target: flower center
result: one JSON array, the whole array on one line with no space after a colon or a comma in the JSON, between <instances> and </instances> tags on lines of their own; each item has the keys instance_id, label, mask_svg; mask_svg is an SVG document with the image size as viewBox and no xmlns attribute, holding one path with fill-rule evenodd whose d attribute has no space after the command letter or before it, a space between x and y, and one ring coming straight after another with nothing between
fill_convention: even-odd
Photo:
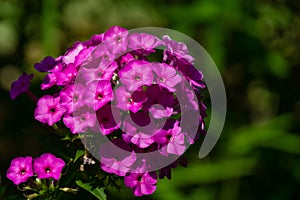
<instances>
[{"instance_id":1,"label":"flower center","mask_svg":"<svg viewBox=\"0 0 300 200\"><path fill-rule=\"evenodd\" d=\"M99 100L103 99L103 95L100 93L98 94L97 95L97 99Z\"/></svg>"},{"instance_id":2,"label":"flower center","mask_svg":"<svg viewBox=\"0 0 300 200\"><path fill-rule=\"evenodd\" d=\"M167 138L169 142L172 142L173 140L173 138L171 134L167 135Z\"/></svg>"},{"instance_id":3,"label":"flower center","mask_svg":"<svg viewBox=\"0 0 300 200\"><path fill-rule=\"evenodd\" d=\"M50 108L50 113L53 113L57 110L55 108Z\"/></svg>"},{"instance_id":4,"label":"flower center","mask_svg":"<svg viewBox=\"0 0 300 200\"><path fill-rule=\"evenodd\" d=\"M143 181L143 176L141 175L138 177L138 180L141 184Z\"/></svg>"},{"instance_id":5,"label":"flower center","mask_svg":"<svg viewBox=\"0 0 300 200\"><path fill-rule=\"evenodd\" d=\"M136 81L139 81L140 80L140 76L138 75L136 75L135 78Z\"/></svg>"},{"instance_id":6,"label":"flower center","mask_svg":"<svg viewBox=\"0 0 300 200\"><path fill-rule=\"evenodd\" d=\"M79 99L77 95L76 94L73 98L74 101L77 101Z\"/></svg>"},{"instance_id":7,"label":"flower center","mask_svg":"<svg viewBox=\"0 0 300 200\"><path fill-rule=\"evenodd\" d=\"M165 82L165 80L162 76L160 79L160 82Z\"/></svg>"},{"instance_id":8,"label":"flower center","mask_svg":"<svg viewBox=\"0 0 300 200\"><path fill-rule=\"evenodd\" d=\"M23 169L21 171L21 175L25 175L26 171L27 170Z\"/></svg>"},{"instance_id":9,"label":"flower center","mask_svg":"<svg viewBox=\"0 0 300 200\"><path fill-rule=\"evenodd\" d=\"M51 171L52 170L48 167L46 167L45 170L46 173L50 173Z\"/></svg>"},{"instance_id":10,"label":"flower center","mask_svg":"<svg viewBox=\"0 0 300 200\"><path fill-rule=\"evenodd\" d=\"M117 37L116 40L119 44L122 40L122 38L121 37Z\"/></svg>"}]
</instances>

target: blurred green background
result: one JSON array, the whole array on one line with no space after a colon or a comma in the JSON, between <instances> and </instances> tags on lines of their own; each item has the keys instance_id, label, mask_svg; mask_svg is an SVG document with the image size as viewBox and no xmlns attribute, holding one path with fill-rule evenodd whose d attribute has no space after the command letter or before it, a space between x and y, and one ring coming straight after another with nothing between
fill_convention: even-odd
<instances>
[{"instance_id":1,"label":"blurred green background","mask_svg":"<svg viewBox=\"0 0 300 200\"><path fill-rule=\"evenodd\" d=\"M129 29L146 26L164 27L179 31L195 39L207 50L218 66L224 79L228 101L228 112L224 130L219 141L209 156L203 159L197 158L200 142L191 147L187 153L189 168L178 167L173 171L172 180L159 180L156 192L152 196L135 199L148 199L173 200L177 199L206 200L249 200L253 199L276 200L300 200L300 192L300 65L299 61L300 55L300 0L187 0L183 1L175 0L131 0L127 1L117 0L66 0L62 1L54 0L0 0L0 159L1 187L9 186L2 198L15 192L13 184L4 177L12 157L29 155L38 156L43 150L37 139L23 132L36 125L33 119L34 105L24 95L13 102L9 98L8 91L11 83L24 71L33 72L33 64L48 55L55 57L61 54L76 41L87 40L93 34L102 32L115 24ZM133 199L130 189L119 192L108 192L108 199ZM33 83L33 87L36 92L42 77L38 76Z\"/></svg>"}]
</instances>

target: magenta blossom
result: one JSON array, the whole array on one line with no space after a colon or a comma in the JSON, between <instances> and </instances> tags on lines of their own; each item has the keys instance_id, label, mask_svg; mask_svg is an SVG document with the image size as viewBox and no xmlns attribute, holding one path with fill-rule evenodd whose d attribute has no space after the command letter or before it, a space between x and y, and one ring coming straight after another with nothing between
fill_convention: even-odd
<instances>
[{"instance_id":1,"label":"magenta blossom","mask_svg":"<svg viewBox=\"0 0 300 200\"><path fill-rule=\"evenodd\" d=\"M117 63L116 62L108 63L104 58L102 59L97 59L91 62L86 65L83 65L80 70L79 75L82 81L86 84L88 84L93 81L102 80L111 80L113 73L118 67Z\"/></svg>"},{"instance_id":2,"label":"magenta blossom","mask_svg":"<svg viewBox=\"0 0 300 200\"><path fill-rule=\"evenodd\" d=\"M107 135L111 133L115 130L119 128L120 128L120 124L119 113L117 113L114 115L113 116L113 112L117 112L115 108L109 104L106 104L106 105L102 107L96 112L99 125L99 127L98 127L100 131L103 135Z\"/></svg>"},{"instance_id":3,"label":"magenta blossom","mask_svg":"<svg viewBox=\"0 0 300 200\"><path fill-rule=\"evenodd\" d=\"M91 46L95 46L101 43L103 39L103 35L105 34L96 34L94 35L88 40L84 42L83 41L83 45L88 47Z\"/></svg>"},{"instance_id":4,"label":"magenta blossom","mask_svg":"<svg viewBox=\"0 0 300 200\"><path fill-rule=\"evenodd\" d=\"M126 51L128 43L128 39L127 37L129 33L129 31L121 27L117 26L113 26L104 33L104 38L103 38L105 43L108 47L110 49L116 54L122 53L122 52Z\"/></svg>"},{"instance_id":5,"label":"magenta blossom","mask_svg":"<svg viewBox=\"0 0 300 200\"><path fill-rule=\"evenodd\" d=\"M128 53L124 55L119 58L119 62L121 67L122 67L131 61L135 60L134 56L130 53Z\"/></svg>"},{"instance_id":6,"label":"magenta blossom","mask_svg":"<svg viewBox=\"0 0 300 200\"><path fill-rule=\"evenodd\" d=\"M87 85L86 90L84 93L83 97L85 104L89 106L95 110L95 111L99 109L109 102L113 100L113 95L112 91L111 82L106 80L101 80L103 81L94 81Z\"/></svg>"},{"instance_id":7,"label":"magenta blossom","mask_svg":"<svg viewBox=\"0 0 300 200\"><path fill-rule=\"evenodd\" d=\"M145 33L134 33L129 36L129 47L139 52L140 51L143 53L145 53L149 52L150 53L155 51L153 49L161 44L161 41L153 35Z\"/></svg>"},{"instance_id":8,"label":"magenta blossom","mask_svg":"<svg viewBox=\"0 0 300 200\"><path fill-rule=\"evenodd\" d=\"M188 62L192 63L194 60L194 59L191 55L187 54L189 53L187 46L184 43L175 41L171 39L168 35L164 35L162 38L164 43L167 48L165 52L165 58L167 54L175 55L174 56L178 59L184 59Z\"/></svg>"},{"instance_id":9,"label":"magenta blossom","mask_svg":"<svg viewBox=\"0 0 300 200\"><path fill-rule=\"evenodd\" d=\"M101 169L109 173L113 173L119 176L125 176L128 171L129 171L131 166L133 165L136 160L136 155L134 151L130 154L130 155L121 160L116 160L116 158L115 157L111 158L108 158L102 157L100 163L101 161Z\"/></svg>"},{"instance_id":10,"label":"magenta blossom","mask_svg":"<svg viewBox=\"0 0 300 200\"><path fill-rule=\"evenodd\" d=\"M66 111L66 109L62 106L60 104L60 97L58 96L55 97L50 95L45 95L39 99L37 103L37 107L35 109L34 115L35 119L43 123L47 123L50 126L59 121L60 121L61 118Z\"/></svg>"},{"instance_id":11,"label":"magenta blossom","mask_svg":"<svg viewBox=\"0 0 300 200\"><path fill-rule=\"evenodd\" d=\"M81 44L83 43L77 42L75 43L74 43L72 47L68 49L64 56L62 57L62 61L67 65L72 63L72 65L75 61L76 56L80 53L80 51L84 49L85 47Z\"/></svg>"},{"instance_id":12,"label":"magenta blossom","mask_svg":"<svg viewBox=\"0 0 300 200\"><path fill-rule=\"evenodd\" d=\"M30 82L33 78L34 75L32 74L28 74L24 73L18 78L19 79L15 81L11 84L10 95L10 96L12 100L16 99L19 95L28 91L29 90Z\"/></svg>"},{"instance_id":13,"label":"magenta blossom","mask_svg":"<svg viewBox=\"0 0 300 200\"><path fill-rule=\"evenodd\" d=\"M134 91L144 85L151 85L153 82L153 73L151 67L151 63L144 61L139 61L135 60L130 62L122 68L119 73L121 83L123 83L129 91Z\"/></svg>"},{"instance_id":14,"label":"magenta blossom","mask_svg":"<svg viewBox=\"0 0 300 200\"><path fill-rule=\"evenodd\" d=\"M87 131L88 129L94 127L96 122L96 115L87 109L80 109L74 112L77 114L74 117L70 115L65 115L63 119L64 124L68 127L73 134L74 134Z\"/></svg>"},{"instance_id":15,"label":"magenta blossom","mask_svg":"<svg viewBox=\"0 0 300 200\"><path fill-rule=\"evenodd\" d=\"M178 125L178 123L180 122L176 121L173 128L166 131L167 130L161 130L155 135L155 139L157 143L161 145L160 153L163 155L168 156L169 154L182 155L184 152L186 147L185 144L185 136L186 134L181 132L181 128Z\"/></svg>"},{"instance_id":16,"label":"magenta blossom","mask_svg":"<svg viewBox=\"0 0 300 200\"><path fill-rule=\"evenodd\" d=\"M197 70L193 65L187 62L183 59L179 60L177 60L174 64L175 68L182 73L187 80L194 89L201 88L203 88L202 89L206 87L203 81L203 76L202 72Z\"/></svg>"},{"instance_id":17,"label":"magenta blossom","mask_svg":"<svg viewBox=\"0 0 300 200\"><path fill-rule=\"evenodd\" d=\"M152 134L155 130L155 123L149 124L149 125L145 127L141 126L139 127L132 121L130 116L126 117L123 123L123 130L127 133L122 135L122 136L124 140L132 143L136 145L141 148L145 148L150 146L154 141L154 139L152 136ZM139 115L138 119L141 120L142 120L143 116Z\"/></svg>"},{"instance_id":18,"label":"magenta blossom","mask_svg":"<svg viewBox=\"0 0 300 200\"><path fill-rule=\"evenodd\" d=\"M57 82L57 74L61 72L60 71L64 68L63 67L62 63L58 63L50 72L50 73L45 76L42 84L41 85L41 89L43 90L48 89L55 85Z\"/></svg>"},{"instance_id":19,"label":"magenta blossom","mask_svg":"<svg viewBox=\"0 0 300 200\"><path fill-rule=\"evenodd\" d=\"M77 70L75 66L71 63L63 67L61 71L56 73L55 72L56 78L56 85L61 86L63 86L67 85L73 81L73 77L74 79L77 75Z\"/></svg>"},{"instance_id":20,"label":"magenta blossom","mask_svg":"<svg viewBox=\"0 0 300 200\"><path fill-rule=\"evenodd\" d=\"M83 106L84 105L83 98L83 92L81 91L84 91L85 87L83 84L79 84L79 83L75 85L69 85L65 87L60 91L59 95L61 100L60 103L66 109L67 113L71 114L73 111Z\"/></svg>"},{"instance_id":21,"label":"magenta blossom","mask_svg":"<svg viewBox=\"0 0 300 200\"><path fill-rule=\"evenodd\" d=\"M139 173L139 171L145 171L146 167L145 161L144 160L143 166L139 168L137 168L138 173L131 173L129 174L124 177L124 181L125 185L133 190L135 196L139 196L148 195L152 194L156 189L157 178L157 174L155 172L151 172Z\"/></svg>"},{"instance_id":22,"label":"magenta blossom","mask_svg":"<svg viewBox=\"0 0 300 200\"><path fill-rule=\"evenodd\" d=\"M147 98L144 91L140 90L141 91L137 90L131 94L129 91L128 92L124 86L122 86L117 89L116 90L115 94L116 94L117 107L125 111L131 110L130 111L135 113L139 111L138 110L142 108L143 103L147 100Z\"/></svg>"},{"instance_id":23,"label":"magenta blossom","mask_svg":"<svg viewBox=\"0 0 300 200\"><path fill-rule=\"evenodd\" d=\"M157 84L168 89L170 92L174 92L176 89L174 88L177 84L181 82L182 80L181 76L177 74L176 70L172 67L166 64L160 63L153 63L153 69L155 72L157 76L156 81Z\"/></svg>"},{"instance_id":24,"label":"magenta blossom","mask_svg":"<svg viewBox=\"0 0 300 200\"><path fill-rule=\"evenodd\" d=\"M145 173L133 173L128 175L124 177L124 182L126 186L132 189L133 189L134 195L137 196L149 195L153 193L156 190L157 176L155 172L147 172Z\"/></svg>"},{"instance_id":25,"label":"magenta blossom","mask_svg":"<svg viewBox=\"0 0 300 200\"><path fill-rule=\"evenodd\" d=\"M32 161L32 157L28 157L18 157L13 159L9 168L6 175L7 175L7 178L11 180L15 185L19 185L19 184L27 181L28 179L29 178L33 176Z\"/></svg>"},{"instance_id":26,"label":"magenta blossom","mask_svg":"<svg viewBox=\"0 0 300 200\"><path fill-rule=\"evenodd\" d=\"M167 107L166 109L162 108L160 107L162 106L154 105L149 109L149 111L154 118L159 119L167 117L170 117L173 113L173 108Z\"/></svg>"},{"instance_id":27,"label":"magenta blossom","mask_svg":"<svg viewBox=\"0 0 300 200\"><path fill-rule=\"evenodd\" d=\"M62 170L65 165L65 162L61 159L54 156L53 154L49 153L44 153L39 157L34 159L34 165L33 165L35 173L37 174L38 178L42 179L47 178L54 178L55 180L59 180Z\"/></svg>"},{"instance_id":28,"label":"magenta blossom","mask_svg":"<svg viewBox=\"0 0 300 200\"><path fill-rule=\"evenodd\" d=\"M35 63L34 66L35 69L40 72L48 72L52 70L55 66L56 65L56 61L53 57L49 56L45 57L40 63Z\"/></svg>"}]
</instances>

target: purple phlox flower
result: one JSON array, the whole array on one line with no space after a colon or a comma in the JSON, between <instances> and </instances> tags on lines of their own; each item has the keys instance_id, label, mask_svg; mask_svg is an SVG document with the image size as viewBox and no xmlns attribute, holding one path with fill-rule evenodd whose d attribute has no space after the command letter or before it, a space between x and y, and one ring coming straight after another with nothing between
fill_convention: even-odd
<instances>
[{"instance_id":1,"label":"purple phlox flower","mask_svg":"<svg viewBox=\"0 0 300 200\"><path fill-rule=\"evenodd\" d=\"M60 92L59 95L61 98L60 104L66 108L67 113L71 114L73 111L78 109L83 106L84 106L83 98L83 94L86 87L82 84L81 83L77 83L77 84L73 85L75 84L65 86Z\"/></svg>"},{"instance_id":2,"label":"purple phlox flower","mask_svg":"<svg viewBox=\"0 0 300 200\"><path fill-rule=\"evenodd\" d=\"M166 60L166 57L171 55L176 57L176 59L184 59L189 62L192 63L194 60L194 58L190 55L189 54L187 46L184 43L175 41L171 39L168 35L164 35L162 38L164 43L167 48L164 52L164 60Z\"/></svg>"},{"instance_id":3,"label":"purple phlox flower","mask_svg":"<svg viewBox=\"0 0 300 200\"><path fill-rule=\"evenodd\" d=\"M139 196L148 195L152 194L156 189L157 178L157 174L154 172L145 172L144 166L142 167L141 168L140 173L131 173L125 176L124 178L124 182L126 186L132 189L135 196Z\"/></svg>"},{"instance_id":4,"label":"purple phlox flower","mask_svg":"<svg viewBox=\"0 0 300 200\"><path fill-rule=\"evenodd\" d=\"M128 40L128 34L129 34L128 30L118 26L113 26L104 33L103 41L108 48L111 49L114 54L121 54L127 50Z\"/></svg>"},{"instance_id":5,"label":"purple phlox flower","mask_svg":"<svg viewBox=\"0 0 300 200\"><path fill-rule=\"evenodd\" d=\"M59 95L60 97L60 102L61 106L65 107L67 113L69 113L69 114L73 112L73 97L74 89L74 85L69 85L65 87L60 91Z\"/></svg>"},{"instance_id":6,"label":"purple phlox flower","mask_svg":"<svg viewBox=\"0 0 300 200\"><path fill-rule=\"evenodd\" d=\"M39 99L37 103L37 107L35 109L34 115L35 119L43 123L47 123L50 126L59 121L60 121L61 118L66 111L65 107L61 106L60 101L60 97L58 96L45 95Z\"/></svg>"},{"instance_id":7,"label":"purple phlox flower","mask_svg":"<svg viewBox=\"0 0 300 200\"><path fill-rule=\"evenodd\" d=\"M131 110L130 111L135 113L139 111L142 107L142 105L147 99L147 98L144 91L142 90L137 90L132 93L132 95L129 91L128 92L124 86L120 86L115 92L116 100L116 107L117 107L125 111Z\"/></svg>"},{"instance_id":8,"label":"purple phlox flower","mask_svg":"<svg viewBox=\"0 0 300 200\"><path fill-rule=\"evenodd\" d=\"M92 110L87 107L83 107L79 109L75 111L74 110L73 116L68 114L64 116L63 121L66 126L67 127L68 127L73 134L84 132L88 130L90 127L91 129L95 126L96 122L96 116L94 112L93 114L93 110Z\"/></svg>"},{"instance_id":9,"label":"purple phlox flower","mask_svg":"<svg viewBox=\"0 0 300 200\"><path fill-rule=\"evenodd\" d=\"M123 132L122 137L127 143L131 143L137 145L137 147L144 149L149 147L150 146L155 142L154 138L154 134L159 130L163 128L164 124L164 120L157 120L151 117L148 112L147 112L139 111L141 112L134 113L130 113L130 115L127 115L123 121L123 129L122 127Z\"/></svg>"},{"instance_id":10,"label":"purple phlox flower","mask_svg":"<svg viewBox=\"0 0 300 200\"><path fill-rule=\"evenodd\" d=\"M74 64L76 56L85 48L87 48L83 46L81 42L75 42L72 47L69 48L66 52L62 58L63 63L67 65L72 63L73 64Z\"/></svg>"},{"instance_id":11,"label":"purple phlox flower","mask_svg":"<svg viewBox=\"0 0 300 200\"><path fill-rule=\"evenodd\" d=\"M83 45L88 47L92 46L96 46L100 44L103 40L103 38L104 34L102 32L101 34L97 34L93 35L90 39L82 43Z\"/></svg>"},{"instance_id":12,"label":"purple phlox flower","mask_svg":"<svg viewBox=\"0 0 300 200\"><path fill-rule=\"evenodd\" d=\"M75 66L71 63L63 67L61 71L56 73L55 72L56 78L56 85L60 86L64 86L68 84L72 83L73 79L77 76L77 70Z\"/></svg>"},{"instance_id":13,"label":"purple phlox flower","mask_svg":"<svg viewBox=\"0 0 300 200\"><path fill-rule=\"evenodd\" d=\"M6 174L7 178L12 181L15 185L19 185L21 183L26 182L29 178L33 176L32 161L33 160L32 157L26 156L28 157L20 157L14 158L11 162L10 166Z\"/></svg>"},{"instance_id":14,"label":"purple phlox flower","mask_svg":"<svg viewBox=\"0 0 300 200\"><path fill-rule=\"evenodd\" d=\"M181 76L178 74L174 68L166 64L162 63L153 63L153 69L157 76L155 80L156 83L161 86L167 88L170 92L174 92L176 89L174 88L177 84L181 82L182 80Z\"/></svg>"},{"instance_id":15,"label":"purple phlox flower","mask_svg":"<svg viewBox=\"0 0 300 200\"><path fill-rule=\"evenodd\" d=\"M101 59L101 64L105 67L111 65L111 64L116 58L116 54L110 49L109 49L105 43L101 43L100 45L96 46L94 50L91 54L90 58L87 59L87 61L98 60L96 59Z\"/></svg>"},{"instance_id":16,"label":"purple phlox flower","mask_svg":"<svg viewBox=\"0 0 300 200\"><path fill-rule=\"evenodd\" d=\"M74 66L77 68L81 66L81 64L83 64L89 57L95 48L96 47L89 47L87 48L83 48L78 54L75 58L74 62Z\"/></svg>"},{"instance_id":17,"label":"purple phlox flower","mask_svg":"<svg viewBox=\"0 0 300 200\"><path fill-rule=\"evenodd\" d=\"M119 71L120 81L123 85L124 84L129 91L133 91L140 87L144 85L151 85L153 82L153 74L152 70L151 63L144 61L135 60L130 62Z\"/></svg>"},{"instance_id":18,"label":"purple phlox flower","mask_svg":"<svg viewBox=\"0 0 300 200\"><path fill-rule=\"evenodd\" d=\"M67 65L60 63L58 63L51 71L51 73L47 74L44 79L43 83L41 85L41 90L48 89L54 85L63 86L67 85L73 82L74 79L77 75L77 70L73 63L67 64Z\"/></svg>"},{"instance_id":19,"label":"purple phlox flower","mask_svg":"<svg viewBox=\"0 0 300 200\"><path fill-rule=\"evenodd\" d=\"M117 109L113 106L109 104L106 104L106 105L102 107L96 112L99 125L99 127L97 127L103 135L107 135L111 133L115 130L119 128L121 123L120 120L120 114Z\"/></svg>"},{"instance_id":20,"label":"purple phlox flower","mask_svg":"<svg viewBox=\"0 0 300 200\"><path fill-rule=\"evenodd\" d=\"M181 112L185 112L187 110L192 110L199 111L198 101L197 97L193 88L192 88L187 84L183 84L178 87L177 92L176 94L179 101L183 105L181 108Z\"/></svg>"},{"instance_id":21,"label":"purple phlox flower","mask_svg":"<svg viewBox=\"0 0 300 200\"><path fill-rule=\"evenodd\" d=\"M139 125L132 121L130 116L127 116L124 121L123 124L123 130L125 134L122 134L123 139L128 142L130 142L136 145L141 148L146 148L150 146L150 145L154 143L153 133L156 129L155 128L155 123L153 123L145 127Z\"/></svg>"},{"instance_id":22,"label":"purple phlox flower","mask_svg":"<svg viewBox=\"0 0 300 200\"><path fill-rule=\"evenodd\" d=\"M181 129L178 125L178 123L180 122L176 121L173 128L168 130L159 130L154 137L156 142L160 144L161 146L160 153L163 155L168 156L169 154L182 155L184 152L186 147L185 144L185 133L183 133L182 134Z\"/></svg>"},{"instance_id":23,"label":"purple phlox flower","mask_svg":"<svg viewBox=\"0 0 300 200\"><path fill-rule=\"evenodd\" d=\"M110 81L104 80L100 81L94 81L92 82L87 86L85 91L83 97L85 104L93 108L95 111L99 109L109 102L113 100L113 94L111 85Z\"/></svg>"},{"instance_id":24,"label":"purple phlox flower","mask_svg":"<svg viewBox=\"0 0 300 200\"><path fill-rule=\"evenodd\" d=\"M56 75L53 73L49 73L51 74L47 74L44 79L42 84L41 85L41 89L43 90L51 88L52 86L56 84Z\"/></svg>"},{"instance_id":25,"label":"purple phlox flower","mask_svg":"<svg viewBox=\"0 0 300 200\"><path fill-rule=\"evenodd\" d=\"M180 60L176 62L175 61L174 65L176 69L182 73L182 74L194 89L197 89L198 87L202 88L202 89L206 87L203 81L203 76L202 72L197 70L192 64L188 63L184 63L184 61Z\"/></svg>"},{"instance_id":26,"label":"purple phlox flower","mask_svg":"<svg viewBox=\"0 0 300 200\"><path fill-rule=\"evenodd\" d=\"M131 61L135 60L134 56L130 53L128 53L120 57L119 58L119 62L121 67L125 66L125 65Z\"/></svg>"},{"instance_id":27,"label":"purple phlox flower","mask_svg":"<svg viewBox=\"0 0 300 200\"><path fill-rule=\"evenodd\" d=\"M102 170L103 170L109 173L113 173L119 176L125 176L128 171L129 171L131 166L135 163L136 159L136 155L134 151L131 154L121 160L117 160L115 157L109 158L103 157L102 156L100 161ZM123 155L122 157L124 157Z\"/></svg>"},{"instance_id":28,"label":"purple phlox flower","mask_svg":"<svg viewBox=\"0 0 300 200\"><path fill-rule=\"evenodd\" d=\"M102 61L105 59L101 58L100 58L93 60L87 64L82 66L79 72L78 76L80 76L80 77L85 84L88 84L93 81L100 80L111 80L113 73L118 67L117 63L113 61L109 65L105 62Z\"/></svg>"},{"instance_id":29,"label":"purple phlox flower","mask_svg":"<svg viewBox=\"0 0 300 200\"><path fill-rule=\"evenodd\" d=\"M175 100L173 93L171 92L167 89L156 84L152 84L154 85L149 86L145 92L147 97L147 101L143 104L143 110L148 111L151 107L152 105L157 104L161 105L165 108L170 107L170 108L174 107L177 102Z\"/></svg>"},{"instance_id":30,"label":"purple phlox flower","mask_svg":"<svg viewBox=\"0 0 300 200\"><path fill-rule=\"evenodd\" d=\"M132 33L129 37L129 48L145 54L149 54L155 52L154 48L160 45L161 43L161 41L156 37L150 34L144 33Z\"/></svg>"},{"instance_id":31,"label":"purple phlox flower","mask_svg":"<svg viewBox=\"0 0 300 200\"><path fill-rule=\"evenodd\" d=\"M49 72L54 68L57 63L57 62L53 57L49 56L45 57L40 63L35 63L34 66L35 69L40 72Z\"/></svg>"},{"instance_id":32,"label":"purple phlox flower","mask_svg":"<svg viewBox=\"0 0 300 200\"><path fill-rule=\"evenodd\" d=\"M159 119L169 117L173 114L173 108L167 107L165 110L164 107L160 106L158 105L160 104L156 104L152 106L149 110L149 111L154 118Z\"/></svg>"},{"instance_id":33,"label":"purple phlox flower","mask_svg":"<svg viewBox=\"0 0 300 200\"><path fill-rule=\"evenodd\" d=\"M50 73L45 76L42 84L41 85L41 89L43 90L51 88L54 84L55 86L57 82L57 74L63 69L63 65L62 63L58 63L50 72Z\"/></svg>"},{"instance_id":34,"label":"purple phlox flower","mask_svg":"<svg viewBox=\"0 0 300 200\"><path fill-rule=\"evenodd\" d=\"M34 165L33 163L34 170L38 177L38 178L42 179L47 178L54 178L55 180L59 180L62 170L65 165L65 162L61 159L56 157L52 154L48 153L44 153L39 157L34 159Z\"/></svg>"},{"instance_id":35,"label":"purple phlox flower","mask_svg":"<svg viewBox=\"0 0 300 200\"><path fill-rule=\"evenodd\" d=\"M10 96L12 100L16 99L19 95L28 91L29 90L30 82L33 78L34 76L33 74L29 74L23 73L18 79L11 84L10 95Z\"/></svg>"}]
</instances>

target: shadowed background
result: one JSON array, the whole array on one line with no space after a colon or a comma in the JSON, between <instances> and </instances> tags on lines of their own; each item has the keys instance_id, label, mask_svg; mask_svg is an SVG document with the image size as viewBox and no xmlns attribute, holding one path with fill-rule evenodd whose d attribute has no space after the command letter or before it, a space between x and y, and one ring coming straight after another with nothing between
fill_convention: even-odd
<instances>
[{"instance_id":1,"label":"shadowed background","mask_svg":"<svg viewBox=\"0 0 300 200\"><path fill-rule=\"evenodd\" d=\"M186 155L189 160L189 168L178 167L173 171L172 180L159 180L156 192L152 196L135 199L156 199L165 200L174 199L235 200L242 199L289 200L300 199L300 88L299 46L300 42L300 2L296 0L221 0L164 0L160 1L148 0L113 1L105 0L68 0L64 1L52 0L35 1L31 0L0 0L0 170L1 178L0 199L6 199L7 196L16 192L12 183L6 178L5 174L12 158L27 155L38 156L45 151L40 144L39 140L26 131L39 124L33 120L34 105L26 96L22 96L14 102L10 100L8 91L11 83L24 71L35 74L32 89L39 96L43 94L38 87L43 77L34 71L33 65L49 55L56 57L61 54L76 41L88 40L91 35L102 32L114 25L122 26L128 29L146 26L163 27L179 31L195 39L207 50L218 66L224 79L228 101L228 112L224 130L218 143L210 155L200 160L197 155L201 143L197 143L188 150ZM120 192L108 191L108 199L133 199L130 189L125 189ZM8 186L8 190L1 189Z\"/></svg>"}]
</instances>

